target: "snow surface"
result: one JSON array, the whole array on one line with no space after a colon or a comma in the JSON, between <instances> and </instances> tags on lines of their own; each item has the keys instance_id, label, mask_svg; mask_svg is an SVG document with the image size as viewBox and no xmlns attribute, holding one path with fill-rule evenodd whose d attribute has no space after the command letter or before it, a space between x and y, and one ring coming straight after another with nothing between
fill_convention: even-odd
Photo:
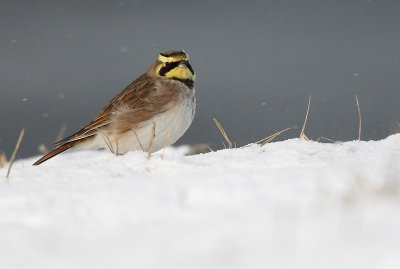
<instances>
[{"instance_id":1,"label":"snow surface","mask_svg":"<svg viewBox=\"0 0 400 269\"><path fill-rule=\"evenodd\" d=\"M295 139L267 144L262 148L256 145L239 149L225 150L192 156L183 156L187 148L168 148L163 160L158 152L148 161L144 152L133 152L117 157L105 151L92 151L64 153L37 167L31 166L36 157L15 162L8 182L3 176L6 172L6 168L0 169L0 268L227 268L400 268L400 133L379 141L326 144Z\"/></svg>"}]
</instances>

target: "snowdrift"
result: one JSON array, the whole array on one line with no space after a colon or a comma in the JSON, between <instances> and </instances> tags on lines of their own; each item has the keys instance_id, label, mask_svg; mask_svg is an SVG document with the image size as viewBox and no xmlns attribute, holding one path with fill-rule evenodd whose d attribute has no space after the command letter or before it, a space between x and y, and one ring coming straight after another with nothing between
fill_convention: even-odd
<instances>
[{"instance_id":1,"label":"snowdrift","mask_svg":"<svg viewBox=\"0 0 400 269\"><path fill-rule=\"evenodd\" d=\"M161 153L153 154L149 161L144 152L131 152L122 156L116 156L104 151L73 152L62 154L37 167L31 165L37 158L19 160L14 163L9 180L5 181L6 168L0 169L0 268L243 268L400 268L400 133L379 141L356 141L332 144L326 144L295 139L267 144L261 148L257 145L185 157L186 147L167 148L163 160Z\"/></svg>"}]
</instances>

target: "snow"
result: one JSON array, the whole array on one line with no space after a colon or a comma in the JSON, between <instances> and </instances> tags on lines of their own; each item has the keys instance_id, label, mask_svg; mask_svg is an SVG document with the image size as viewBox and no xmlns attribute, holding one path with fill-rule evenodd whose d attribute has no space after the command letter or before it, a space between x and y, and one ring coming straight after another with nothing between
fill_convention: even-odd
<instances>
[{"instance_id":1,"label":"snow","mask_svg":"<svg viewBox=\"0 0 400 269\"><path fill-rule=\"evenodd\" d=\"M115 156L105 151L89 151L64 153L37 167L31 166L36 158L15 161L8 181L3 177L7 168L0 169L0 268L243 268L400 268L400 133L379 141L355 141L333 144L326 144L295 139L267 144L263 147L253 146L184 157L187 147L167 148L163 160L161 152L154 153L149 161L145 152L131 152L121 156Z\"/></svg>"}]
</instances>

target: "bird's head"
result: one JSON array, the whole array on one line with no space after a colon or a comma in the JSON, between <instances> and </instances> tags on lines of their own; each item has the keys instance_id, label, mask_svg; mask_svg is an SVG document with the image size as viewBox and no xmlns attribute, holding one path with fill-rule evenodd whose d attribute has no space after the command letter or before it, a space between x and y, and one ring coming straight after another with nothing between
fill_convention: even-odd
<instances>
[{"instance_id":1,"label":"bird's head","mask_svg":"<svg viewBox=\"0 0 400 269\"><path fill-rule=\"evenodd\" d=\"M189 63L189 55L185 51L181 50L174 50L176 51L171 51L160 53L157 59L148 72L151 72L155 76L162 79L170 79L182 82L190 88L193 88L195 77L193 69Z\"/></svg>"}]
</instances>

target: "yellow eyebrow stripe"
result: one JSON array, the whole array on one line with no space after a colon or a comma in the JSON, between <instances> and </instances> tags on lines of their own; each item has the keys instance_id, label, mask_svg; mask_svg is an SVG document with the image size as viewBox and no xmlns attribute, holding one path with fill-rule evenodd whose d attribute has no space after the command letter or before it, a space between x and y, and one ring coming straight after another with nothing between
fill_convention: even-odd
<instances>
[{"instance_id":1,"label":"yellow eyebrow stripe","mask_svg":"<svg viewBox=\"0 0 400 269\"><path fill-rule=\"evenodd\" d=\"M168 62L174 62L184 60L189 60L189 56L187 54L185 55L181 55L167 56L169 57L165 56L164 56L160 54L158 57L158 60L165 63Z\"/></svg>"}]
</instances>

